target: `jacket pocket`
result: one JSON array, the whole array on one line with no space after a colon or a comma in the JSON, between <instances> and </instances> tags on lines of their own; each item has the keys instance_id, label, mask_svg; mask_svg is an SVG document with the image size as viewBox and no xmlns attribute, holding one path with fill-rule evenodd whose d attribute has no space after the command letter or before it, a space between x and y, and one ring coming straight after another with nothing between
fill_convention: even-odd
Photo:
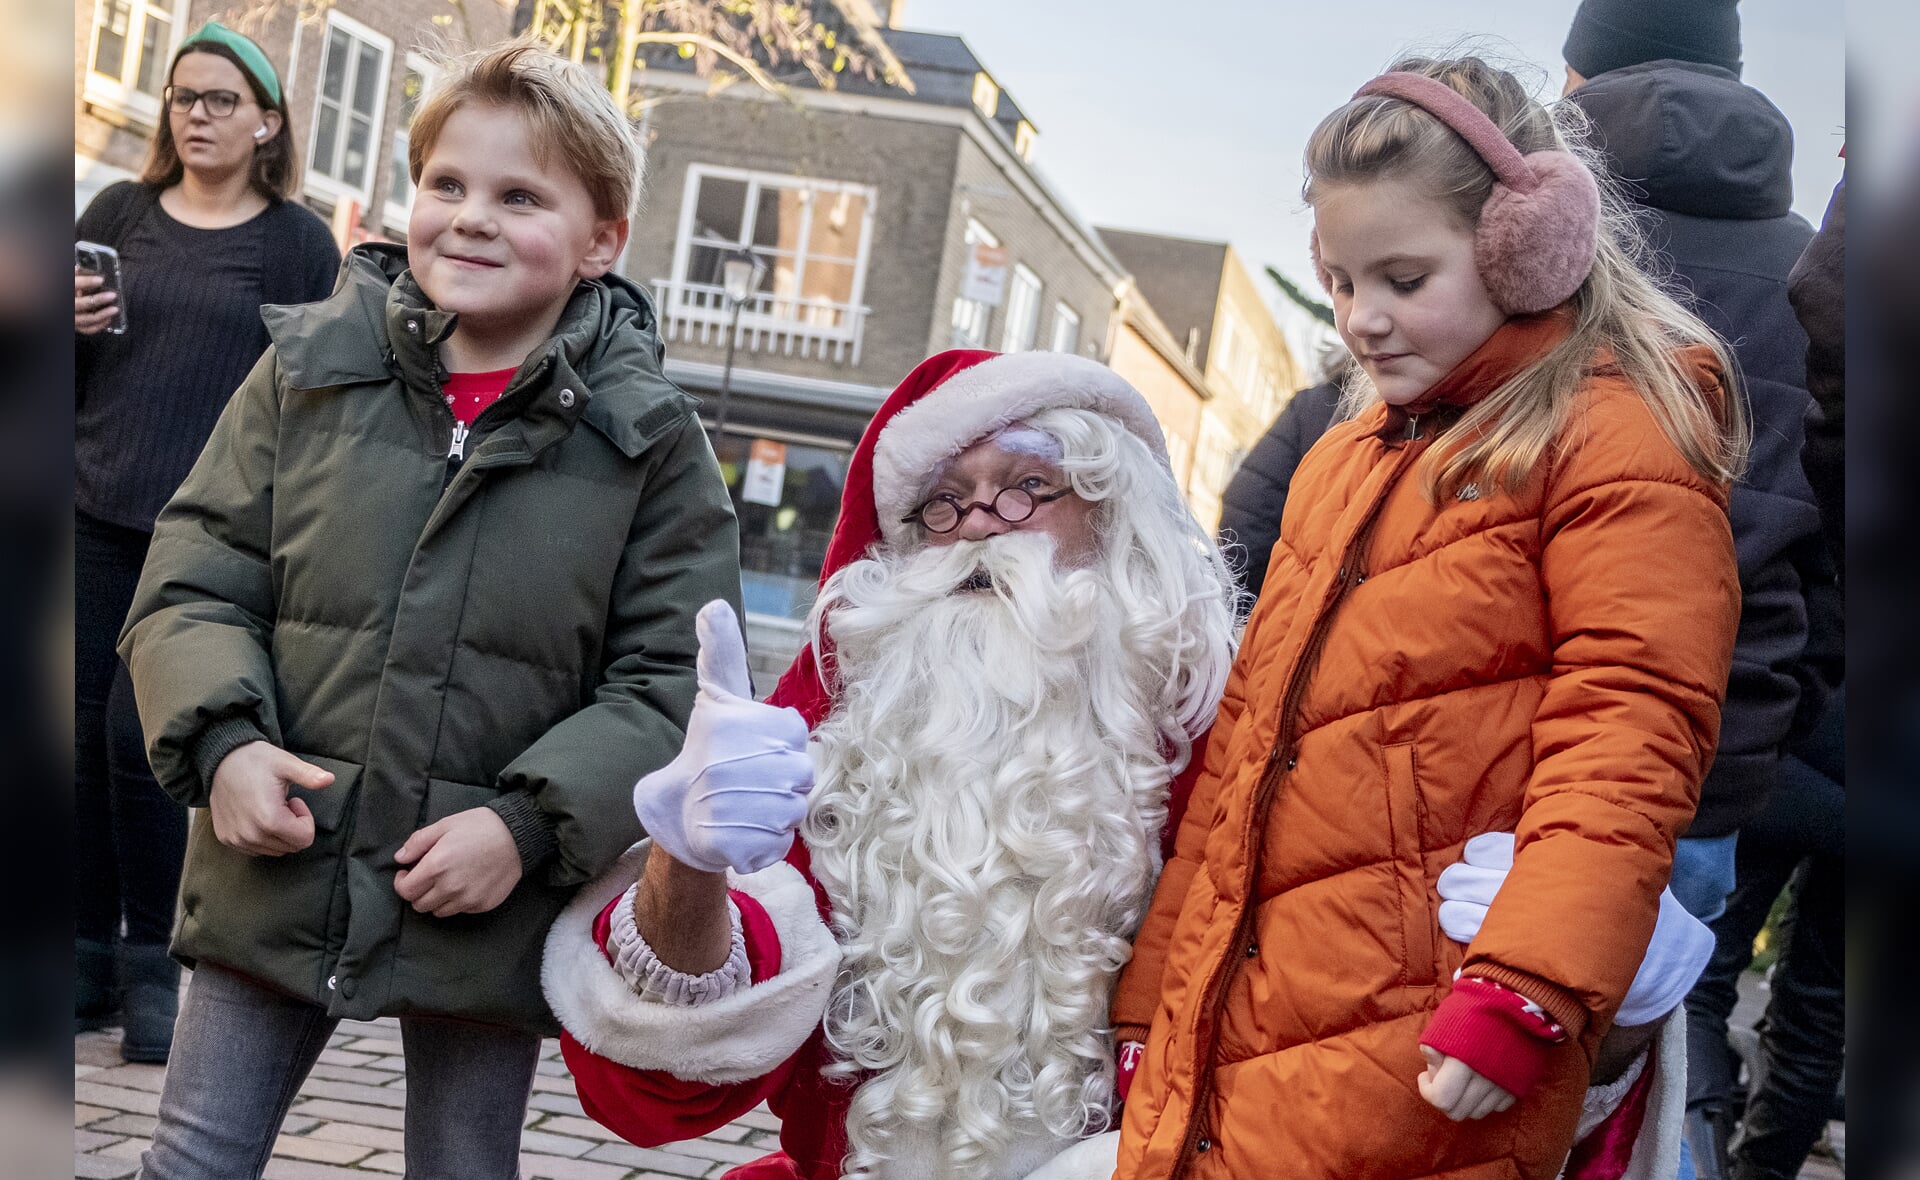
<instances>
[{"instance_id":1,"label":"jacket pocket","mask_svg":"<svg viewBox=\"0 0 1920 1180\"><path fill-rule=\"evenodd\" d=\"M402 905L393 1001L400 1010L432 1012L553 1035L557 1030L540 990L539 973L546 933L573 892L523 877L500 904L488 911L436 917ZM490 786L429 779L422 826L483 805L501 793Z\"/></svg>"},{"instance_id":2,"label":"jacket pocket","mask_svg":"<svg viewBox=\"0 0 1920 1180\"><path fill-rule=\"evenodd\" d=\"M219 843L208 812L195 809L180 890L174 949L191 960L207 959L325 1004L321 955L329 940L329 916L344 897L342 828L352 814L362 773L360 764L298 751L293 756L333 773L334 781L323 789L289 788L287 796L305 803L314 821L314 838L306 848L274 857L249 855Z\"/></svg>"},{"instance_id":3,"label":"jacket pocket","mask_svg":"<svg viewBox=\"0 0 1920 1180\"><path fill-rule=\"evenodd\" d=\"M492 787L434 779L430 779L420 826L424 827L459 812L484 806L501 793Z\"/></svg>"},{"instance_id":4,"label":"jacket pocket","mask_svg":"<svg viewBox=\"0 0 1920 1180\"><path fill-rule=\"evenodd\" d=\"M307 805L318 831L330 832L337 829L342 818L346 815L362 769L358 764L308 753L295 753L294 757L334 774L334 781L327 787L316 789L293 786L288 789L288 799L299 799Z\"/></svg>"},{"instance_id":5,"label":"jacket pocket","mask_svg":"<svg viewBox=\"0 0 1920 1180\"><path fill-rule=\"evenodd\" d=\"M1424 862L1424 810L1420 796L1415 746L1410 741L1383 747L1388 795L1386 812L1391 831L1392 871L1398 894L1403 936L1402 984L1409 986L1431 986L1439 978L1438 949L1437 897L1427 880Z\"/></svg>"}]
</instances>

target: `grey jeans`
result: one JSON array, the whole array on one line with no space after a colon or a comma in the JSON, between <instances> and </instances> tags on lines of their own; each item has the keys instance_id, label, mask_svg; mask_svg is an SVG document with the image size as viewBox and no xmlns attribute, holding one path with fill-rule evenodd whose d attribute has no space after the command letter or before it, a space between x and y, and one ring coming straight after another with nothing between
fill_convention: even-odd
<instances>
[{"instance_id":1,"label":"grey jeans","mask_svg":"<svg viewBox=\"0 0 1920 1180\"><path fill-rule=\"evenodd\" d=\"M205 962L193 974L180 1013L161 1095L152 1147L142 1155L140 1176L146 1180L234 1180L260 1177L294 1097L338 1023L313 1004L273 991ZM453 1019L404 1016L400 1022L407 1074L404 1141L406 1176L414 1180L507 1180L519 1177L518 1150L541 1042L535 1034Z\"/></svg>"}]
</instances>

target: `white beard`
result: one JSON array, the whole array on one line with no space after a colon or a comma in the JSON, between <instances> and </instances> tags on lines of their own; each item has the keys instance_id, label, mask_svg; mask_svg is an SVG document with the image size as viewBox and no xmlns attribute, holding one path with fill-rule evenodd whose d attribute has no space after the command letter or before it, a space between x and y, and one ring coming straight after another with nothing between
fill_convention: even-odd
<instances>
[{"instance_id":1,"label":"white beard","mask_svg":"<svg viewBox=\"0 0 1920 1180\"><path fill-rule=\"evenodd\" d=\"M826 1024L837 1073L858 1087L847 1121L847 1177L1019 1178L1069 1143L1106 1127L1112 1110L1114 1062L1108 1003L1157 879L1170 771L1162 727L1175 710L1165 672L1171 652L1144 652L1105 570L1053 573L1051 543L1043 535L1019 534L855 563L836 576L822 596L842 693L836 710L816 731L817 783L804 832L843 952ZM978 566L992 573L993 590L955 593Z\"/></svg>"}]
</instances>

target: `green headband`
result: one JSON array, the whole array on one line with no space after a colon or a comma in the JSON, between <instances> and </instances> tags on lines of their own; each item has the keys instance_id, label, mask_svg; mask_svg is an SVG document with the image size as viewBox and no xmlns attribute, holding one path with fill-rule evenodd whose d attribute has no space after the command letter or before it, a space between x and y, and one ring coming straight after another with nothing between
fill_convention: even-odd
<instances>
[{"instance_id":1,"label":"green headband","mask_svg":"<svg viewBox=\"0 0 1920 1180\"><path fill-rule=\"evenodd\" d=\"M230 50L237 56L275 105L281 103L281 89L278 77L265 53L255 42L213 20L209 20L181 43L180 52L184 53L197 44L217 44Z\"/></svg>"}]
</instances>

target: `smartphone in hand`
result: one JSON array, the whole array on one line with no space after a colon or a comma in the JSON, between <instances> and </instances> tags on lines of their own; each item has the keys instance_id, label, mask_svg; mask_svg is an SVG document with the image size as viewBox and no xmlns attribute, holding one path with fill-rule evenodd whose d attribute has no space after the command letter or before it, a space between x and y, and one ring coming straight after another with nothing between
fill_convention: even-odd
<instances>
[{"instance_id":1,"label":"smartphone in hand","mask_svg":"<svg viewBox=\"0 0 1920 1180\"><path fill-rule=\"evenodd\" d=\"M82 273L100 275L105 279L98 291L111 292L117 296L115 304L115 318L104 330L113 334L123 334L127 329L127 316L124 293L122 289L118 252L114 248L106 245L82 240L75 242L75 266Z\"/></svg>"}]
</instances>

